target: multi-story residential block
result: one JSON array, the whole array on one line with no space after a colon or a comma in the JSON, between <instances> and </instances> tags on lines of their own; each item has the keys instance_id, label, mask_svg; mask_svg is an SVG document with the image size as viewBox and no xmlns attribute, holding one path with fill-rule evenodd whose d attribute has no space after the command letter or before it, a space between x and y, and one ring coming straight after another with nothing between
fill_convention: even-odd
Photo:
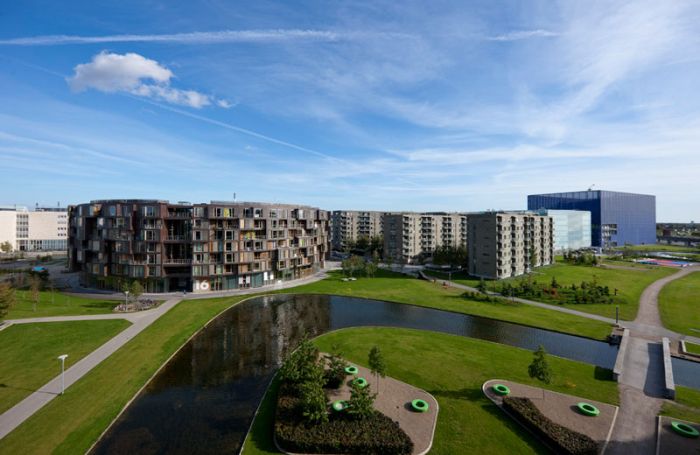
<instances>
[{"instance_id":1,"label":"multi-story residential block","mask_svg":"<svg viewBox=\"0 0 700 455\"><path fill-rule=\"evenodd\" d=\"M470 214L468 218L468 271L470 275L492 279L501 279L521 275L528 272L534 267L551 264L553 260L553 221L551 217L522 212L486 212L479 214Z\"/></svg>"},{"instance_id":2,"label":"multi-story residential block","mask_svg":"<svg viewBox=\"0 0 700 455\"><path fill-rule=\"evenodd\" d=\"M591 213L587 211L569 210L545 210L537 210L538 214L552 217L554 229L554 251L576 250L591 247Z\"/></svg>"},{"instance_id":3,"label":"multi-story residential block","mask_svg":"<svg viewBox=\"0 0 700 455\"><path fill-rule=\"evenodd\" d=\"M405 212L386 214L384 218L384 251L385 257L412 263L430 255L439 247L447 246L458 247L466 247L467 241L467 215L455 213L424 213Z\"/></svg>"},{"instance_id":4,"label":"multi-story residential block","mask_svg":"<svg viewBox=\"0 0 700 455\"><path fill-rule=\"evenodd\" d=\"M592 246L606 248L628 244L656 244L656 205L655 196L629 193L595 190L533 195L528 195L528 210L546 209L565 210L582 210L591 212Z\"/></svg>"},{"instance_id":5,"label":"multi-story residential block","mask_svg":"<svg viewBox=\"0 0 700 455\"><path fill-rule=\"evenodd\" d=\"M53 208L43 208L37 207L34 211L30 211L25 207L13 207L2 206L0 210L0 244L9 242L14 251L25 251L29 252L40 251L65 251L67 247L68 229L67 209Z\"/></svg>"},{"instance_id":6,"label":"multi-story residential block","mask_svg":"<svg viewBox=\"0 0 700 455\"><path fill-rule=\"evenodd\" d=\"M342 251L361 238L370 238L382 236L384 212L374 211L356 211L338 210L332 212L331 221L331 242L333 250Z\"/></svg>"},{"instance_id":7,"label":"multi-story residential block","mask_svg":"<svg viewBox=\"0 0 700 455\"><path fill-rule=\"evenodd\" d=\"M69 268L81 272L82 284L92 287L115 289L122 281L141 280L148 292L165 292L177 290L188 290L199 292L258 287L278 281L305 277L323 268L328 248L328 212L311 207L276 204L213 201L208 204L171 203L157 200L102 200L70 207Z\"/></svg>"}]
</instances>

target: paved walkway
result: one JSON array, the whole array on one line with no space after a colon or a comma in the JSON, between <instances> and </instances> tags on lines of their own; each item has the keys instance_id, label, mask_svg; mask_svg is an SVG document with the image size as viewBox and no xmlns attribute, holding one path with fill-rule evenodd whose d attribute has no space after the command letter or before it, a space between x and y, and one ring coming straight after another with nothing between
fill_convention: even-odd
<instances>
[{"instance_id":1,"label":"paved walkway","mask_svg":"<svg viewBox=\"0 0 700 455\"><path fill-rule=\"evenodd\" d=\"M639 310L636 318L630 326L630 336L622 374L619 379L620 411L613 433L612 441L607 453L614 454L656 454L657 425L656 418L664 402L664 377L663 354L659 334L670 333L677 339L680 335L663 328L658 309L658 296L661 289L670 282L681 278L700 269L700 267L687 267L674 274L656 281L647 287L640 298Z\"/></svg>"},{"instance_id":2,"label":"paved walkway","mask_svg":"<svg viewBox=\"0 0 700 455\"><path fill-rule=\"evenodd\" d=\"M204 294L171 294L168 300L156 308L139 312L90 315L45 317L9 320L5 321L0 330L15 324L37 323L63 321L75 321L117 319L127 319L133 324L65 371L65 389L76 382L96 366L149 326L183 299L197 299L241 295L245 295L289 288L322 280L327 277L326 270L307 278L264 287L233 291L215 292ZM41 408L60 394L61 386L61 376L59 375L52 380L7 411L0 416L0 440ZM121 300L124 295L86 294L78 295L99 298L115 296ZM161 298L165 298L163 294L155 294Z\"/></svg>"},{"instance_id":3,"label":"paved walkway","mask_svg":"<svg viewBox=\"0 0 700 455\"><path fill-rule=\"evenodd\" d=\"M100 347L73 365L65 371L65 389L81 378L100 363L138 334L157 320L160 316L168 311L182 300L174 297L153 310L149 310L147 314L133 321L132 325L118 334ZM60 394L61 388L61 374L52 380L7 411L0 416L0 440L41 408ZM91 319L97 319L95 314Z\"/></svg>"}]
</instances>

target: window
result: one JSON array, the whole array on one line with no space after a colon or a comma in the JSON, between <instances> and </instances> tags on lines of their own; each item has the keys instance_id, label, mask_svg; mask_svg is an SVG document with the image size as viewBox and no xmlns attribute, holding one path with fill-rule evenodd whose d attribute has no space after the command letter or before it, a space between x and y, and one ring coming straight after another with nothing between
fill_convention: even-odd
<instances>
[{"instance_id":1,"label":"window","mask_svg":"<svg viewBox=\"0 0 700 455\"><path fill-rule=\"evenodd\" d=\"M143 208L143 212L144 216L150 217L154 217L155 215L155 207L153 206L146 206Z\"/></svg>"},{"instance_id":2,"label":"window","mask_svg":"<svg viewBox=\"0 0 700 455\"><path fill-rule=\"evenodd\" d=\"M110 206L109 206L108 210L109 212L109 216L113 217L116 216L117 210L116 206L112 206L114 205Z\"/></svg>"},{"instance_id":3,"label":"window","mask_svg":"<svg viewBox=\"0 0 700 455\"><path fill-rule=\"evenodd\" d=\"M194 207L194 217L196 217L200 218L204 217L204 208L202 207Z\"/></svg>"}]
</instances>

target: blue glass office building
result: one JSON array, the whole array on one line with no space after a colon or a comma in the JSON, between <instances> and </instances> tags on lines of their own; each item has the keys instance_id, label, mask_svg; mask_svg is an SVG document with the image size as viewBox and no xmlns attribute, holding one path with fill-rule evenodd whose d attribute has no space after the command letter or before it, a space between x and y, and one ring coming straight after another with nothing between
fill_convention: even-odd
<instances>
[{"instance_id":1,"label":"blue glass office building","mask_svg":"<svg viewBox=\"0 0 700 455\"><path fill-rule=\"evenodd\" d=\"M622 246L628 243L635 245L656 243L656 209L655 196L638 194L596 190L533 195L528 195L528 210L550 209L557 210L583 210L591 212L592 246L607 247Z\"/></svg>"}]
</instances>

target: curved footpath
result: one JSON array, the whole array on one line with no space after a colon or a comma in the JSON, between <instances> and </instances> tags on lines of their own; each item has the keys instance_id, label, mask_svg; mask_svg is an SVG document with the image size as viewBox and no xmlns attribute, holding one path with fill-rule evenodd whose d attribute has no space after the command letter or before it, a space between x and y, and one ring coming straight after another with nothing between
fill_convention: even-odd
<instances>
[{"instance_id":1,"label":"curved footpath","mask_svg":"<svg viewBox=\"0 0 700 455\"><path fill-rule=\"evenodd\" d=\"M691 339L695 337L685 337L663 328L658 309L658 295L662 288L670 282L681 278L693 272L700 271L700 266L684 268L674 274L656 281L647 287L640 298L639 310L636 318L630 326L630 336L624 361L622 374L619 379L620 411L614 428L610 446L607 452L611 454L656 454L657 425L656 418L662 407L665 386L664 379L663 353L659 335L664 336L669 333L676 339L684 338Z\"/></svg>"},{"instance_id":2,"label":"curved footpath","mask_svg":"<svg viewBox=\"0 0 700 455\"><path fill-rule=\"evenodd\" d=\"M45 317L10 320L4 322L0 330L15 324L40 323L62 321L74 321L116 319L127 319L133 324L121 332L94 351L73 365L65 371L65 389L76 382L100 363L145 329L184 299L198 299L252 294L293 287L322 280L327 276L326 269L310 277L259 288L203 294L189 294L185 296L178 294L171 294L169 299L155 309L132 313ZM58 375L38 390L5 412L0 417L0 440L49 402L60 394L61 386L61 375ZM117 297L122 298L120 294L107 295L103 294L93 294L95 298ZM162 298L163 294L157 294ZM87 294L77 294L83 296Z\"/></svg>"}]
</instances>

